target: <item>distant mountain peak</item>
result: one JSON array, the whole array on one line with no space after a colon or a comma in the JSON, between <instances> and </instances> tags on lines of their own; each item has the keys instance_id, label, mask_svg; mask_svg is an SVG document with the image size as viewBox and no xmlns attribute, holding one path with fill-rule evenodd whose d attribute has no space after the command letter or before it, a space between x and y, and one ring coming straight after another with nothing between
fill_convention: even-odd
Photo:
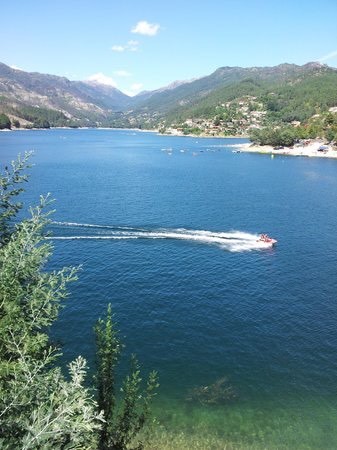
<instances>
[{"instance_id":1,"label":"distant mountain peak","mask_svg":"<svg viewBox=\"0 0 337 450\"><path fill-rule=\"evenodd\" d=\"M110 77L103 74L104 73L99 72L90 76L88 79L87 79L83 81L90 84L101 85L102 85L116 88L116 84L114 80Z\"/></svg>"},{"instance_id":2,"label":"distant mountain peak","mask_svg":"<svg viewBox=\"0 0 337 450\"><path fill-rule=\"evenodd\" d=\"M156 93L160 93L165 91L169 91L174 89L185 84L191 83L192 82L198 79L199 78L191 78L193 79L185 80L177 80L167 85L162 87L155 90L146 90L142 91L138 94L136 95L140 96L147 95L151 95Z\"/></svg>"},{"instance_id":3,"label":"distant mountain peak","mask_svg":"<svg viewBox=\"0 0 337 450\"><path fill-rule=\"evenodd\" d=\"M312 69L319 68L328 67L327 65L322 63L318 61L314 61L306 63L303 67L306 68L314 68Z\"/></svg>"}]
</instances>

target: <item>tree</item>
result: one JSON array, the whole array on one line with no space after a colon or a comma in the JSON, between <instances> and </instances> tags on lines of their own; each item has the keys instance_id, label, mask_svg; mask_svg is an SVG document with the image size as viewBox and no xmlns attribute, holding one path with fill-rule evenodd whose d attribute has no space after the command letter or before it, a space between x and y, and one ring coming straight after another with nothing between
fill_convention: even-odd
<instances>
[{"instance_id":1,"label":"tree","mask_svg":"<svg viewBox=\"0 0 337 450\"><path fill-rule=\"evenodd\" d=\"M37 118L33 123L33 128L50 128L50 124L48 120L44 118Z\"/></svg>"},{"instance_id":2,"label":"tree","mask_svg":"<svg viewBox=\"0 0 337 450\"><path fill-rule=\"evenodd\" d=\"M105 319L99 319L95 328L97 347L97 402L94 395L96 390L86 385L87 366L84 358L79 357L68 365L69 374L66 378L57 364L59 350L51 345L47 332L57 317L63 301L68 295L67 284L77 278L77 269L72 267L50 272L46 271L46 264L53 251L44 231L52 211L46 211L50 204L49 197L41 197L39 206L30 209L30 218L13 225L13 220L22 205L14 200L22 191L21 183L28 179L21 172L27 168L30 155L26 155L7 167L0 176L0 378L0 448L9 450L19 448L24 450L81 449L123 450L132 448L141 449L143 444L138 439L138 433L143 430L150 413L150 402L158 385L156 373L152 372L149 376L145 390L141 389L141 380L138 362L132 357L131 371L124 381L122 401L117 402L115 372L122 346L114 323L110 305Z\"/></svg>"},{"instance_id":3,"label":"tree","mask_svg":"<svg viewBox=\"0 0 337 450\"><path fill-rule=\"evenodd\" d=\"M0 113L0 130L5 129L11 129L11 122L8 116L2 113L1 115Z\"/></svg>"},{"instance_id":4,"label":"tree","mask_svg":"<svg viewBox=\"0 0 337 450\"><path fill-rule=\"evenodd\" d=\"M0 245L4 245L10 237L13 231L13 224L12 220L22 207L22 203L15 200L21 192L23 192L22 184L28 181L28 176L23 173L29 166L28 161L32 154L32 152L26 152L22 158L20 155L16 161L11 161L11 167L5 166L3 174L0 177Z\"/></svg>"},{"instance_id":5,"label":"tree","mask_svg":"<svg viewBox=\"0 0 337 450\"><path fill-rule=\"evenodd\" d=\"M332 142L337 143L337 126L333 127L332 127L326 130L325 135L326 138L328 142Z\"/></svg>"},{"instance_id":6,"label":"tree","mask_svg":"<svg viewBox=\"0 0 337 450\"><path fill-rule=\"evenodd\" d=\"M259 145L284 146L288 147L293 145L299 137L299 132L296 128L289 126L280 127L273 129L271 128L255 129L251 131L250 138L253 142Z\"/></svg>"},{"instance_id":7,"label":"tree","mask_svg":"<svg viewBox=\"0 0 337 450\"><path fill-rule=\"evenodd\" d=\"M106 320L99 319L94 329L96 338L96 356L97 360L96 379L98 403L100 409L104 412L105 422L102 427L100 437L100 445L103 449L109 439L110 429L109 425L113 420L113 416L115 405L115 381L116 377L115 370L121 350L121 345L117 335L116 326L113 321L111 305L108 305Z\"/></svg>"},{"instance_id":8,"label":"tree","mask_svg":"<svg viewBox=\"0 0 337 450\"><path fill-rule=\"evenodd\" d=\"M6 449L43 449L66 448L95 448L97 440L97 432L103 420L102 413L97 413L97 405L92 392L83 384L86 373L86 361L80 357L69 365L70 381L66 379L56 364L58 352L49 342L47 332L50 326L56 319L63 299L67 297L67 284L76 278L76 269L66 268L59 271L49 272L45 270L45 265L51 254L51 245L45 238L43 229L49 220L49 213L44 212L49 203L47 198L41 198L39 206L30 209L31 217L11 227L9 223L19 209L18 203L12 201L14 196L19 194L22 189L17 187L18 183L26 178L20 174L26 163L26 159L20 159L12 165L12 171L7 168L0 178L1 193L0 268L0 447Z\"/></svg>"},{"instance_id":9,"label":"tree","mask_svg":"<svg viewBox=\"0 0 337 450\"><path fill-rule=\"evenodd\" d=\"M116 368L122 348L113 318L111 305L108 305L107 313L105 319L99 319L95 327L96 343L97 348L96 353L97 361L96 380L99 409L103 410L105 421L101 429L99 446L100 450L124 450L133 448L139 450L143 448L143 443L138 440L139 432L143 430L147 423L150 416L150 404L158 386L157 372L151 372L146 383L145 391L141 387L142 381L139 364L135 356L131 357L130 373L125 379L122 386L122 397L118 403L116 393Z\"/></svg>"}]
</instances>

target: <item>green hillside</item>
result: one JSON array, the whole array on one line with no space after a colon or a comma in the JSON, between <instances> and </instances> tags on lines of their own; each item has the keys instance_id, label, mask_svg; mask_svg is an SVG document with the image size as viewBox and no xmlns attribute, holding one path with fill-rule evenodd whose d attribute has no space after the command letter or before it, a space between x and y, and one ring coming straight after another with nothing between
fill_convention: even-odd
<instances>
[{"instance_id":1,"label":"green hillside","mask_svg":"<svg viewBox=\"0 0 337 450\"><path fill-rule=\"evenodd\" d=\"M282 65L275 68L243 69L235 68L235 71L226 68L217 70L213 75L189 84L182 85L172 93L166 92L151 98L143 105L143 109L154 110L168 121L176 120L178 118L184 119L194 117L209 117L213 114L217 114L217 109L222 103L241 99L248 96L255 97L257 102L262 102L266 110L276 114L269 114L272 117L287 121L306 119L315 112L317 108L326 108L337 105L337 70L328 67L315 64L309 64L305 66ZM219 72L222 73L228 70L232 77L222 75L220 83Z\"/></svg>"},{"instance_id":2,"label":"green hillside","mask_svg":"<svg viewBox=\"0 0 337 450\"><path fill-rule=\"evenodd\" d=\"M177 105L157 119L157 123L164 131L171 127L184 132L197 132L209 134L245 135L250 134L252 130L267 127L278 127L291 126L299 129L303 126L309 128L314 122L317 135L324 135L325 129L335 125L336 120L332 111L337 105L337 70L328 67L315 64L310 64L300 67L287 66L285 70L276 70L267 72L262 69L254 72L251 68L249 76L214 90L203 97L194 96L186 105ZM324 120L328 114L328 121Z\"/></svg>"},{"instance_id":3,"label":"green hillside","mask_svg":"<svg viewBox=\"0 0 337 450\"><path fill-rule=\"evenodd\" d=\"M129 97L113 87L91 82L71 81L63 77L33 73L28 73L14 69L0 63L0 100L1 128L16 127L82 126L129 127L151 129L155 128L168 133L188 134L249 136L258 141L265 141L267 134L264 128L274 132L273 142L278 129L295 138L305 138L315 135L336 141L337 81L337 70L318 63L309 63L302 66L291 64L283 64L273 67L221 67L208 76L185 82L177 82L152 92L144 92L134 97Z\"/></svg>"},{"instance_id":4,"label":"green hillside","mask_svg":"<svg viewBox=\"0 0 337 450\"><path fill-rule=\"evenodd\" d=\"M129 97L111 86L102 85L91 82L81 82L71 81L66 78L52 75L21 71L0 63L0 112L10 118L12 126L35 127L47 128L51 126L98 126L104 124L111 115L128 103Z\"/></svg>"}]
</instances>

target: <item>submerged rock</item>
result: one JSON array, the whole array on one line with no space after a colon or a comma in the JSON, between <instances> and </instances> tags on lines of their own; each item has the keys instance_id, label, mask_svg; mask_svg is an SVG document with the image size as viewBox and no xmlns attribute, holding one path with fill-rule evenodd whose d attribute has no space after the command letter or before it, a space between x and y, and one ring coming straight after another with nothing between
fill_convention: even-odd
<instances>
[{"instance_id":1,"label":"submerged rock","mask_svg":"<svg viewBox=\"0 0 337 450\"><path fill-rule=\"evenodd\" d=\"M195 387L188 391L188 393L186 397L186 401L193 402L198 402L203 405L213 405L227 403L232 401L237 398L237 394L234 389L229 383L227 377L222 377L212 384L204 386Z\"/></svg>"}]
</instances>

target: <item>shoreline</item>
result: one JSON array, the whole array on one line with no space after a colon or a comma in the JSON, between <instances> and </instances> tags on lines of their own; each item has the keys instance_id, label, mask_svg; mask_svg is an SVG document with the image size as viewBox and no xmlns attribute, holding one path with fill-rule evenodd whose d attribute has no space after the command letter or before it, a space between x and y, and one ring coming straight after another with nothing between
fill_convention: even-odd
<instances>
[{"instance_id":1,"label":"shoreline","mask_svg":"<svg viewBox=\"0 0 337 450\"><path fill-rule=\"evenodd\" d=\"M269 155L295 156L337 159L337 148L332 146L331 144L324 144L324 141L320 139L309 139L292 147L284 147L277 149L268 145L261 146L250 142L234 144L230 144L229 147L234 148L233 152L240 153L255 153ZM29 129L23 128L4 129L0 131L10 132L21 131L33 131L62 129L66 130L67 129L81 130L85 129L104 130L119 130L149 133L155 133L160 136L183 137L218 139L249 139L248 137L240 136L220 136L198 135L190 134L186 135L173 133L161 133L156 129L149 130L133 128L121 128L99 127L95 128L91 127L80 127L76 128L66 127L52 127L48 129L42 128L33 128Z\"/></svg>"},{"instance_id":2,"label":"shoreline","mask_svg":"<svg viewBox=\"0 0 337 450\"><path fill-rule=\"evenodd\" d=\"M217 139L250 139L246 136L241 136L229 135L225 136L221 135L195 134L191 134L169 133L160 133L159 129L146 129L132 128L128 128L114 127L116 128L108 127L69 127L65 126L65 127L36 128L23 128L1 129L0 131L10 132L21 131L34 131L65 130L110 130L129 131L147 133L154 133L160 136L177 137L185 137Z\"/></svg>"},{"instance_id":3,"label":"shoreline","mask_svg":"<svg viewBox=\"0 0 337 450\"><path fill-rule=\"evenodd\" d=\"M230 146L236 148L237 148L237 152L254 153L272 155L295 156L309 157L328 158L337 158L337 150L331 145L326 145L320 140L317 139L313 140L309 140L308 142L295 145L294 147L285 147L278 149L268 145L262 146L250 143L240 144L236 144Z\"/></svg>"},{"instance_id":4,"label":"shoreline","mask_svg":"<svg viewBox=\"0 0 337 450\"><path fill-rule=\"evenodd\" d=\"M61 130L107 130L134 131L143 132L158 133L158 130L149 130L134 128L123 128L101 127L61 127L39 128L26 128L22 127L22 128L0 129L0 132L4 131L5 132L27 131L40 131Z\"/></svg>"}]
</instances>

